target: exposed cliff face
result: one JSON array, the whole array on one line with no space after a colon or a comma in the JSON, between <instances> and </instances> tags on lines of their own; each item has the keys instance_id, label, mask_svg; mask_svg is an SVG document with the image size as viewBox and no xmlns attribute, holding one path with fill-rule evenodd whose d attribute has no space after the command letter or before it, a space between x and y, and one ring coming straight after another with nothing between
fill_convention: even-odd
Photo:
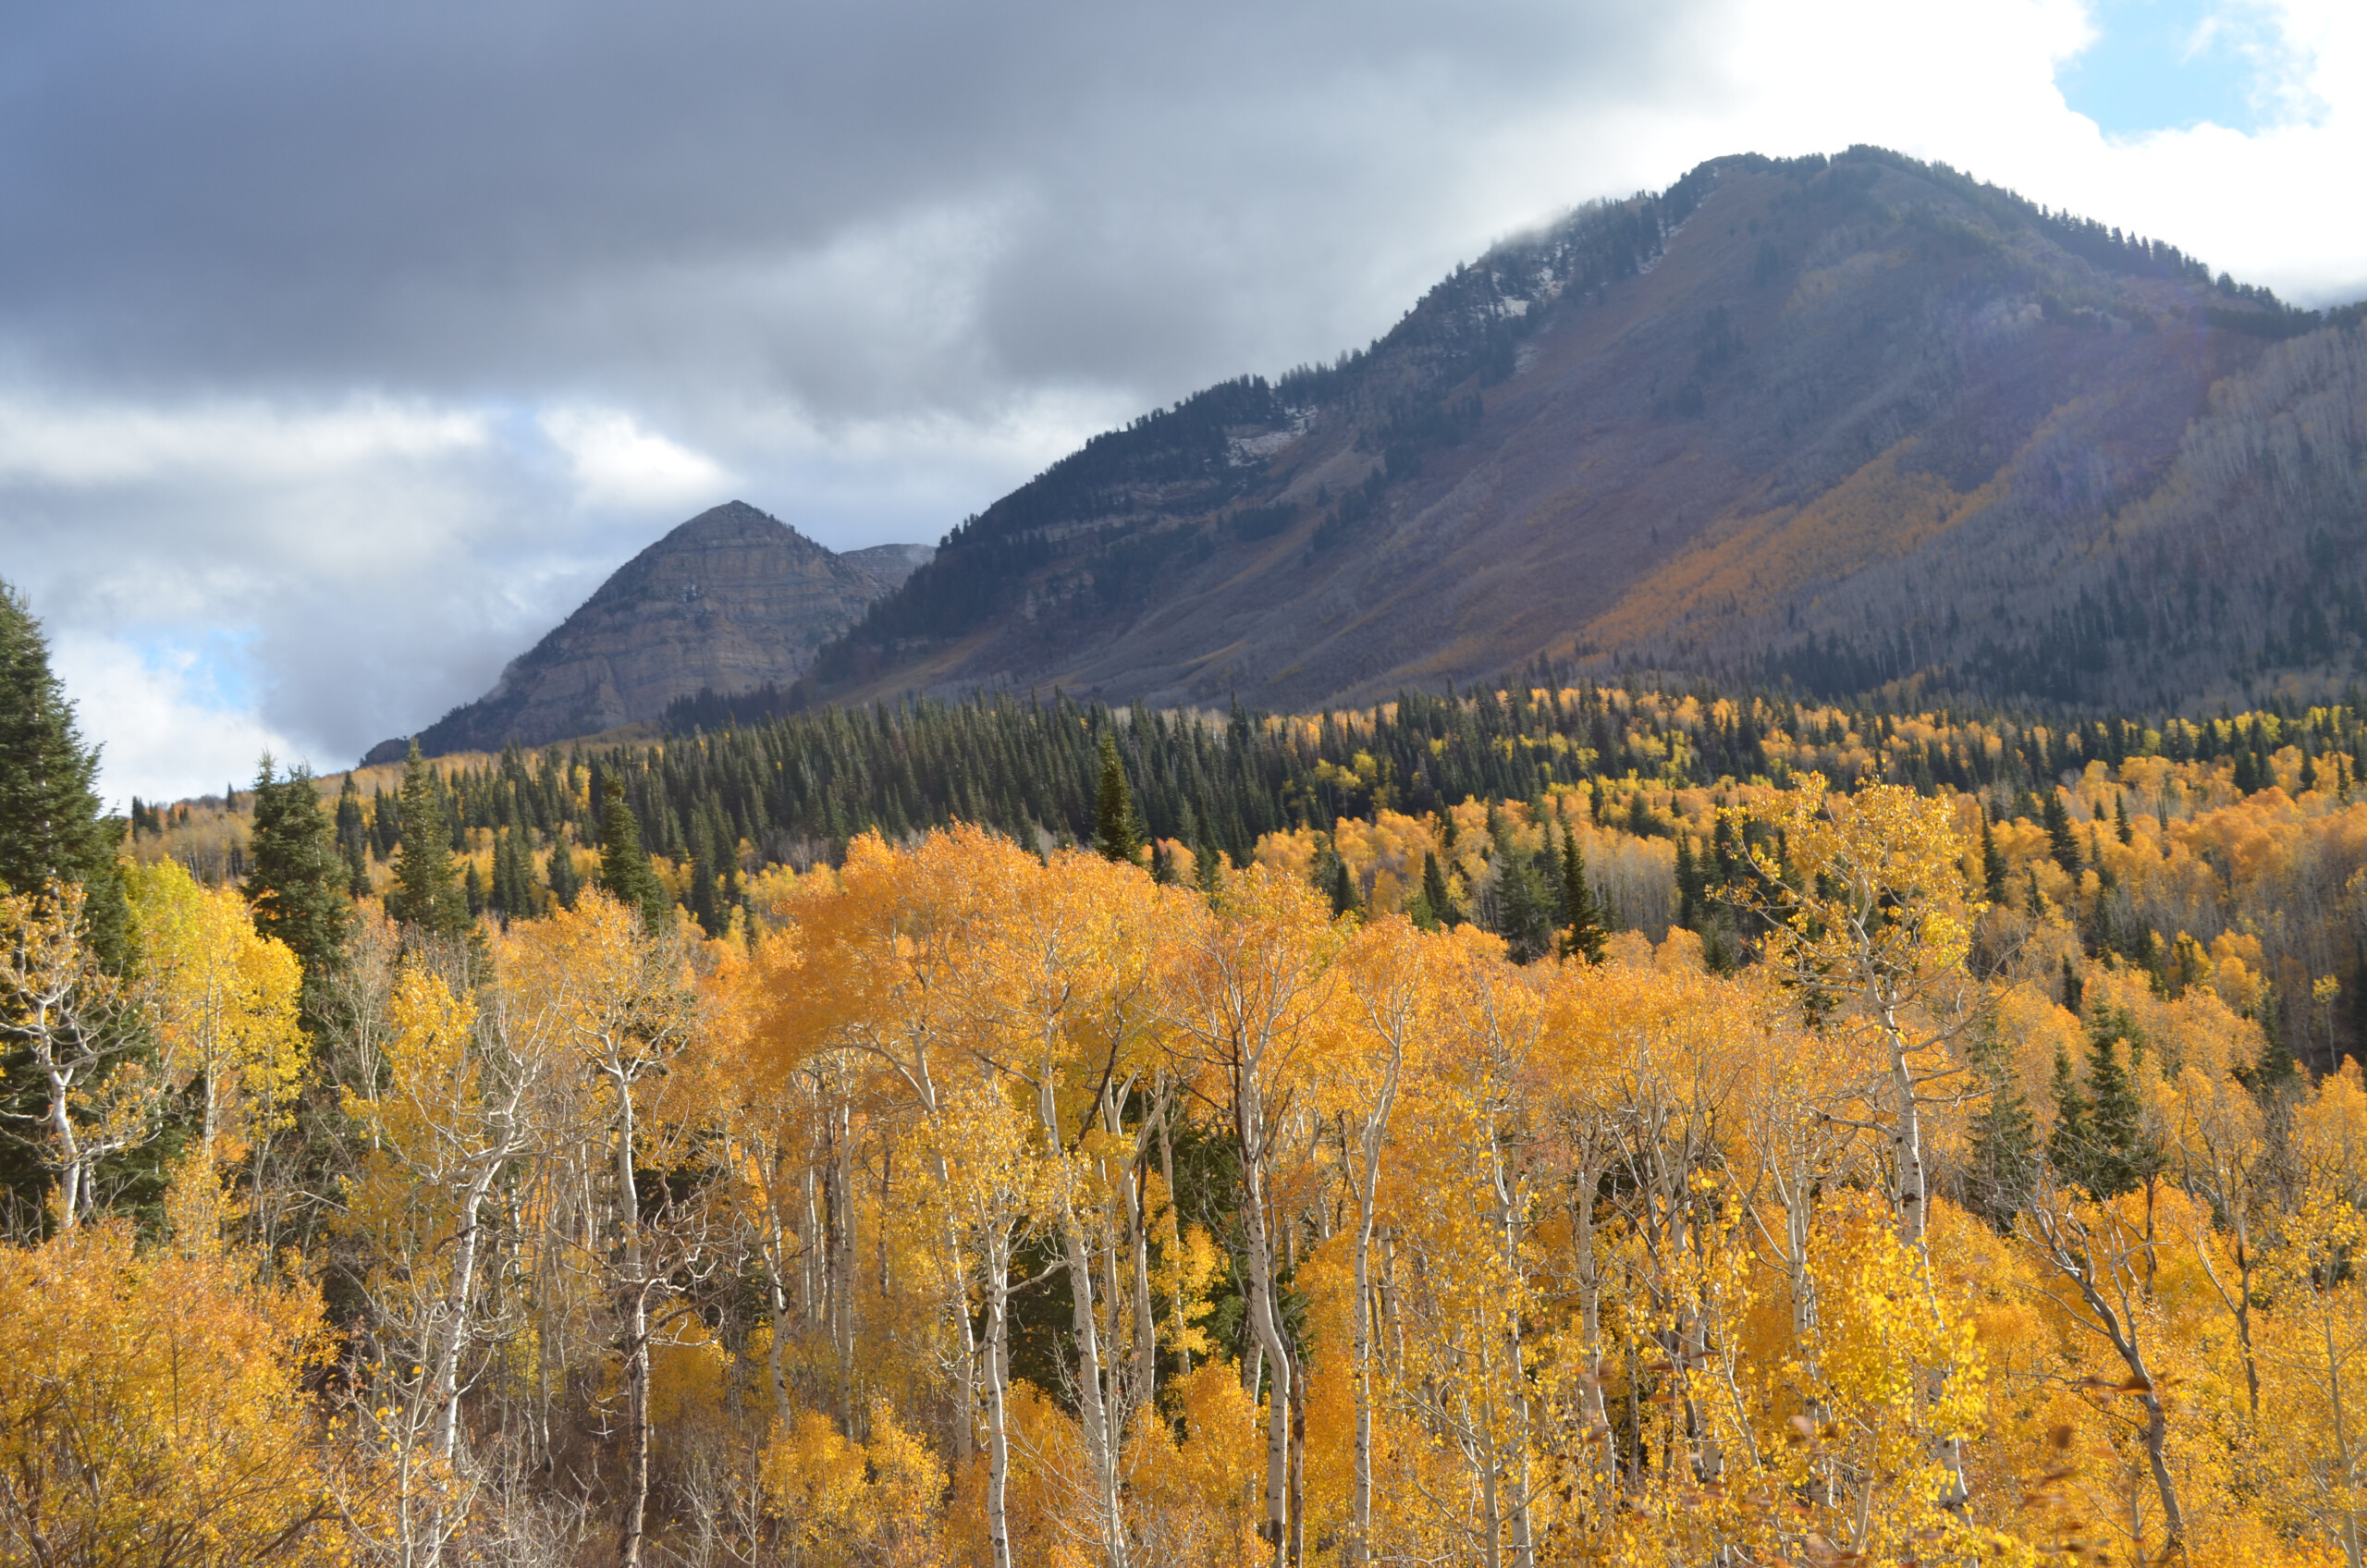
<instances>
[{"instance_id":1,"label":"exposed cliff face","mask_svg":"<svg viewBox=\"0 0 2367 1568\"><path fill-rule=\"evenodd\" d=\"M816 647L850 626L868 605L891 590L934 552L926 545L893 545L838 555L749 505L734 501L684 522L624 565L563 623L510 665L484 698L455 709L418 736L423 750L432 753L543 742L661 718L668 702L706 690L724 694L793 682L809 667Z\"/></svg>"},{"instance_id":2,"label":"exposed cliff face","mask_svg":"<svg viewBox=\"0 0 2367 1568\"><path fill-rule=\"evenodd\" d=\"M803 695L823 701L1008 683L1169 704L1244 702L1298 710L1504 673L1540 656L1854 691L1918 677L1932 690L2125 703L2182 700L2199 677L2336 676L2367 634L2367 467L2356 325L2322 325L2214 278L2190 258L1875 149L1828 160L1718 159L1656 197L1597 207L1457 269L1367 351L1332 366L1220 386L1100 437L954 532L941 554L819 657Z\"/></svg>"}]
</instances>

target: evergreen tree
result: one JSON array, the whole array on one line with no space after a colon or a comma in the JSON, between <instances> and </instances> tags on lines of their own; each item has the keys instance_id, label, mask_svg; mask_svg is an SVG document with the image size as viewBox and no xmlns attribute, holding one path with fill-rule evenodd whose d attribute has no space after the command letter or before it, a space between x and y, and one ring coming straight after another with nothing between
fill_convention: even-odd
<instances>
[{"instance_id":1,"label":"evergreen tree","mask_svg":"<svg viewBox=\"0 0 2367 1568\"><path fill-rule=\"evenodd\" d=\"M1966 1178L1968 1205L2003 1233L2007 1232L2032 1186L2040 1146L2034 1115L2014 1081L2003 1041L1993 1028L1977 1032L1968 1043L1968 1055L1982 1091L1982 1102L1969 1130ZM2059 1073L2068 1074L2067 1055L2060 1060Z\"/></svg>"},{"instance_id":2,"label":"evergreen tree","mask_svg":"<svg viewBox=\"0 0 2367 1568\"><path fill-rule=\"evenodd\" d=\"M1584 857L1569 827L1564 825L1562 860L1564 878L1564 957L1579 956L1589 963L1600 963L1609 937L1588 880Z\"/></svg>"},{"instance_id":3,"label":"evergreen tree","mask_svg":"<svg viewBox=\"0 0 2367 1568\"><path fill-rule=\"evenodd\" d=\"M573 852L562 830L553 836L549 848L547 873L548 887L554 901L560 909L573 910L580 886L574 868Z\"/></svg>"},{"instance_id":4,"label":"evergreen tree","mask_svg":"<svg viewBox=\"0 0 2367 1568\"><path fill-rule=\"evenodd\" d=\"M1533 856L1509 846L1494 859L1491 901L1495 917L1493 929L1507 941L1509 955L1516 963L1527 963L1554 951L1553 905L1559 892L1544 884Z\"/></svg>"},{"instance_id":5,"label":"evergreen tree","mask_svg":"<svg viewBox=\"0 0 2367 1568\"><path fill-rule=\"evenodd\" d=\"M2351 1045L2347 1054L2367 1067L2367 948L2363 948L2355 964L2349 986L2349 1008L2351 1018Z\"/></svg>"},{"instance_id":6,"label":"evergreen tree","mask_svg":"<svg viewBox=\"0 0 2367 1568\"><path fill-rule=\"evenodd\" d=\"M388 912L396 920L438 937L456 938L469 931L470 914L466 896L452 864L448 824L431 770L414 740L411 744L397 804L401 827L392 884L386 900Z\"/></svg>"},{"instance_id":7,"label":"evergreen tree","mask_svg":"<svg viewBox=\"0 0 2367 1568\"><path fill-rule=\"evenodd\" d=\"M483 914L487 907L486 890L484 880L474 861L471 859L466 863L462 881L463 892L467 909L472 919Z\"/></svg>"},{"instance_id":8,"label":"evergreen tree","mask_svg":"<svg viewBox=\"0 0 2367 1568\"><path fill-rule=\"evenodd\" d=\"M718 896L711 836L703 823L694 829L690 874L689 907L701 930L710 938L720 937L729 928L728 912Z\"/></svg>"},{"instance_id":9,"label":"evergreen tree","mask_svg":"<svg viewBox=\"0 0 2367 1568\"><path fill-rule=\"evenodd\" d=\"M2142 1131L2140 1105L2117 1047L2128 1045L2132 1065L2143 1047L2131 1016L2119 1009L2100 1005L2091 1019L2086 1102L2087 1162L2084 1187L2099 1200L2131 1191L2155 1172Z\"/></svg>"},{"instance_id":10,"label":"evergreen tree","mask_svg":"<svg viewBox=\"0 0 2367 1568\"><path fill-rule=\"evenodd\" d=\"M2052 856L2064 870L2076 877L2081 869L2080 851L2060 790L2051 789L2046 792L2042 808L2042 824L2048 835Z\"/></svg>"},{"instance_id":11,"label":"evergreen tree","mask_svg":"<svg viewBox=\"0 0 2367 1568\"><path fill-rule=\"evenodd\" d=\"M1981 850L1985 895L1993 905L2004 906L2006 899L2007 861L1996 843L1990 816L1984 805L1981 812Z\"/></svg>"},{"instance_id":12,"label":"evergreen tree","mask_svg":"<svg viewBox=\"0 0 2367 1568\"><path fill-rule=\"evenodd\" d=\"M343 962L351 908L347 888L351 868L338 850L333 822L324 811L311 771L300 765L283 779L275 778L272 758L263 758L254 788L250 870L243 887L260 933L286 943L303 967L303 1018L316 1031L327 1019L328 982Z\"/></svg>"},{"instance_id":13,"label":"evergreen tree","mask_svg":"<svg viewBox=\"0 0 2367 1568\"><path fill-rule=\"evenodd\" d=\"M1099 769L1096 805L1095 847L1103 857L1114 862L1133 862L1141 849L1142 835L1114 734L1105 732L1101 738Z\"/></svg>"},{"instance_id":14,"label":"evergreen tree","mask_svg":"<svg viewBox=\"0 0 2367 1568\"><path fill-rule=\"evenodd\" d=\"M117 855L122 822L103 814L95 789L98 752L80 738L74 708L50 667L46 640L25 598L0 581L0 887L19 893L40 893L53 881L81 884L86 889L85 922L93 946L110 969L123 958L127 912Z\"/></svg>"},{"instance_id":15,"label":"evergreen tree","mask_svg":"<svg viewBox=\"0 0 2367 1568\"><path fill-rule=\"evenodd\" d=\"M2115 793L2116 832L2119 842L2126 847L2133 842L2133 830L2127 808L2125 791Z\"/></svg>"},{"instance_id":16,"label":"evergreen tree","mask_svg":"<svg viewBox=\"0 0 2367 1568\"><path fill-rule=\"evenodd\" d=\"M2058 1045L2052 1090L2055 1121L2047 1141L2047 1158L2059 1179L2084 1188L2089 1184L2090 1143L2087 1101L2077 1080L2067 1049Z\"/></svg>"},{"instance_id":17,"label":"evergreen tree","mask_svg":"<svg viewBox=\"0 0 2367 1568\"><path fill-rule=\"evenodd\" d=\"M642 913L645 928L654 933L665 929L671 918L672 902L642 845L638 821L627 804L622 780L612 775L604 783L604 806L601 823L601 868L597 885L613 898Z\"/></svg>"},{"instance_id":18,"label":"evergreen tree","mask_svg":"<svg viewBox=\"0 0 2367 1568\"><path fill-rule=\"evenodd\" d=\"M1418 900L1435 926L1452 928L1461 923L1462 915L1455 907L1441 864L1435 853L1426 849Z\"/></svg>"},{"instance_id":19,"label":"evergreen tree","mask_svg":"<svg viewBox=\"0 0 2367 1568\"><path fill-rule=\"evenodd\" d=\"M346 867L348 895L355 900L372 892L367 864L369 837L364 809L352 775L349 770L344 778L336 811L335 828L337 839Z\"/></svg>"},{"instance_id":20,"label":"evergreen tree","mask_svg":"<svg viewBox=\"0 0 2367 1568\"><path fill-rule=\"evenodd\" d=\"M2059 999L2064 1008L2076 1015L2082 1011L2084 998L2084 984L2081 974L2070 956L2067 953L2061 961L2059 989Z\"/></svg>"},{"instance_id":21,"label":"evergreen tree","mask_svg":"<svg viewBox=\"0 0 2367 1568\"><path fill-rule=\"evenodd\" d=\"M1687 930L1699 930L1700 922L1700 904L1703 892L1703 882L1688 834L1679 832L1674 864L1674 882L1679 896L1675 924Z\"/></svg>"},{"instance_id":22,"label":"evergreen tree","mask_svg":"<svg viewBox=\"0 0 2367 1568\"><path fill-rule=\"evenodd\" d=\"M1331 858L1331 884L1328 889L1334 915L1358 915L1363 913L1355 878L1345 863L1334 854Z\"/></svg>"},{"instance_id":23,"label":"evergreen tree","mask_svg":"<svg viewBox=\"0 0 2367 1568\"><path fill-rule=\"evenodd\" d=\"M1220 890L1223 851L1211 843L1195 853L1196 882L1200 893L1212 897Z\"/></svg>"}]
</instances>

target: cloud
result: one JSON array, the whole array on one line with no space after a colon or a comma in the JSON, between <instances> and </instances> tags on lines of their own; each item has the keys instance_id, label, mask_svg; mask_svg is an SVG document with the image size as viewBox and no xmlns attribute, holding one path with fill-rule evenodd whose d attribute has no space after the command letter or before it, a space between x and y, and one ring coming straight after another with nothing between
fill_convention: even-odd
<instances>
[{"instance_id":1,"label":"cloud","mask_svg":"<svg viewBox=\"0 0 2367 1568\"><path fill-rule=\"evenodd\" d=\"M1789 154L1877 141L2153 236L2310 302L2367 290L2367 219L2341 197L2367 153L2367 13L2350 0L2196 0L2252 54L2264 112L2254 130L2208 124L2106 133L2066 103L2061 81L2117 24L2103 0L1492 1L1451 8L1410 0L1113 7L1085 0L890 0L860 8L794 1L434 0L374 9L267 0L209 7L133 0L120 6L14 7L0 32L0 571L27 588L92 681L86 720L131 769L211 751L159 717L171 693L241 749L260 736L333 760L466 701L620 561L692 511L738 495L834 545L934 537L1095 432L1220 377L1326 359L1372 338L1454 263L1583 199L1663 184L1700 159L1743 149Z\"/></svg>"},{"instance_id":2,"label":"cloud","mask_svg":"<svg viewBox=\"0 0 2367 1568\"><path fill-rule=\"evenodd\" d=\"M306 759L301 746L261 723L251 707L222 690L216 680L224 661L196 648L164 643L141 650L110 637L71 633L55 641L52 663L76 700L86 739L101 742L100 792L110 809L126 810L132 795L172 800L251 781L261 756L273 753L282 768ZM104 720L104 732L94 733L93 718ZM323 759L334 767L349 759Z\"/></svg>"},{"instance_id":3,"label":"cloud","mask_svg":"<svg viewBox=\"0 0 2367 1568\"><path fill-rule=\"evenodd\" d=\"M546 410L539 418L540 429L561 449L573 469L578 503L592 507L656 507L689 505L729 485L729 475L712 460L663 436L644 430L630 415L618 410L568 408Z\"/></svg>"}]
</instances>

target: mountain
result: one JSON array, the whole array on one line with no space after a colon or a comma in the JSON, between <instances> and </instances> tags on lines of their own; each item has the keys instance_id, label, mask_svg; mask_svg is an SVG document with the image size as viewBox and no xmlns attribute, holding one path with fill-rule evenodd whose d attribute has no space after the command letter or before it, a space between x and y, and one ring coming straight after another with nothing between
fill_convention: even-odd
<instances>
[{"instance_id":1,"label":"mountain","mask_svg":"<svg viewBox=\"0 0 2367 1568\"><path fill-rule=\"evenodd\" d=\"M1589 206L1455 270L1371 348L1327 365L1221 384L1098 437L948 534L938 553L819 654L797 695L805 703L1030 685L1163 705L1244 701L1299 711L1551 662L1602 671L1637 667L1839 693L1910 681L1931 693L2171 705L2294 677L2324 685L2355 669L2367 631L2367 341L2358 312L2297 312L2163 243L2047 210L1947 168L1862 146L1834 157L1714 159L1660 193Z\"/></svg>"},{"instance_id":2,"label":"mountain","mask_svg":"<svg viewBox=\"0 0 2367 1568\"><path fill-rule=\"evenodd\" d=\"M510 741L533 745L635 722L658 722L669 703L706 691L725 694L791 684L807 668L816 650L935 554L928 545L889 544L841 555L826 548L754 507L734 500L683 522L621 567L564 622L506 668L492 692L455 709L417 735L423 753L497 749ZM400 760L408 743L398 739L373 749L366 761Z\"/></svg>"}]
</instances>

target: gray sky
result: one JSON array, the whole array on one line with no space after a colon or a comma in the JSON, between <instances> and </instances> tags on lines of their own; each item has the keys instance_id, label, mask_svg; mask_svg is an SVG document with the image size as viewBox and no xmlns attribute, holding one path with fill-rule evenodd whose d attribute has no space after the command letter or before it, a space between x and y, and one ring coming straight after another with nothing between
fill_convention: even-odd
<instances>
[{"instance_id":1,"label":"gray sky","mask_svg":"<svg viewBox=\"0 0 2367 1568\"><path fill-rule=\"evenodd\" d=\"M2356 0L1715 0L1118 6L1043 0L1010 5L427 0L395 7L239 0L8 8L0 18L0 573L33 596L117 797L215 790L267 747L327 769L470 697L629 554L696 509L740 496L835 546L935 537L1095 431L1223 376L1326 358L1374 337L1453 263L1588 198L1663 185L1704 156L1886 143L2181 246L2309 303L2367 293L2367 221L2346 191L2367 147L2367 26Z\"/></svg>"}]
</instances>

